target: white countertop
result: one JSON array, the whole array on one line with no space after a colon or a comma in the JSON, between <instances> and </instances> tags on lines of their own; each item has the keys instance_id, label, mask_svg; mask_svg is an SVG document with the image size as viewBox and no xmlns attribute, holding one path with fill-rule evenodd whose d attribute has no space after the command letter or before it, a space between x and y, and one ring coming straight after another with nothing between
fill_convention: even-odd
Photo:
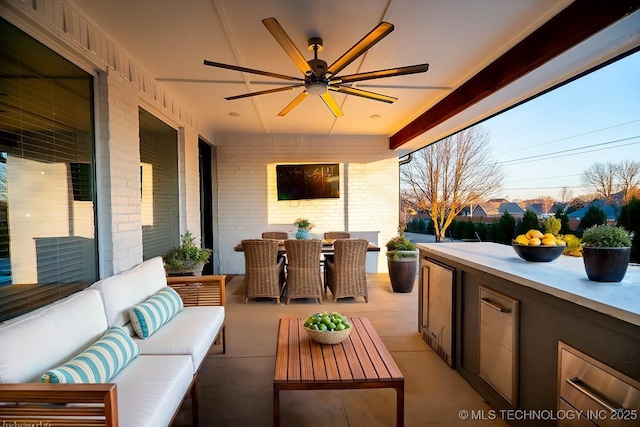
<instances>
[{"instance_id":1,"label":"white countertop","mask_svg":"<svg viewBox=\"0 0 640 427\"><path fill-rule=\"evenodd\" d=\"M621 282L612 283L594 282L587 278L582 258L563 256L551 262L527 262L518 257L510 246L486 242L453 242L451 243L423 243L416 246L423 252L435 254L461 264L560 298L627 322L640 326L640 265L630 265L624 278Z\"/></svg>"}]
</instances>

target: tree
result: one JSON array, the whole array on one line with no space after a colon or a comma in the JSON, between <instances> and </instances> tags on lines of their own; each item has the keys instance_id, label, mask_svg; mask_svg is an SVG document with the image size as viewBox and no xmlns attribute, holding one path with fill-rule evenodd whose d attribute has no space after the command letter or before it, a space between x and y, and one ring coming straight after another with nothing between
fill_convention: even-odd
<instances>
[{"instance_id":1,"label":"tree","mask_svg":"<svg viewBox=\"0 0 640 427\"><path fill-rule=\"evenodd\" d=\"M560 193L560 201L563 205L564 204L568 203L574 196L574 191L565 186L561 188Z\"/></svg>"},{"instance_id":2,"label":"tree","mask_svg":"<svg viewBox=\"0 0 640 427\"><path fill-rule=\"evenodd\" d=\"M501 188L504 175L502 168L490 158L488 133L481 127L476 126L462 131L415 152L412 161L401 167L401 179L403 187L418 204L419 209L429 212L435 228L436 241L441 241L446 235L446 230L457 215L467 206L474 205L496 193Z\"/></svg>"},{"instance_id":3,"label":"tree","mask_svg":"<svg viewBox=\"0 0 640 427\"><path fill-rule=\"evenodd\" d=\"M569 219L567 214L566 211L561 208L558 208L554 216L560 220L561 224L560 233L562 234L566 234L570 232L569 223Z\"/></svg>"},{"instance_id":4,"label":"tree","mask_svg":"<svg viewBox=\"0 0 640 427\"><path fill-rule=\"evenodd\" d=\"M597 206L591 205L588 209L584 216L581 220L578 227L580 229L585 229L590 227L594 225L601 225L606 224L607 220L606 214L603 209Z\"/></svg>"},{"instance_id":5,"label":"tree","mask_svg":"<svg viewBox=\"0 0 640 427\"><path fill-rule=\"evenodd\" d=\"M542 213L547 214L551 213L551 210L555 202L554 198L550 196L544 196L539 199L541 199L541 203Z\"/></svg>"},{"instance_id":6,"label":"tree","mask_svg":"<svg viewBox=\"0 0 640 427\"><path fill-rule=\"evenodd\" d=\"M632 242L632 248L631 261L637 262L640 261L640 198L632 197L626 205L622 207L618 223L619 226L623 226L628 231L634 232L634 236Z\"/></svg>"},{"instance_id":7,"label":"tree","mask_svg":"<svg viewBox=\"0 0 640 427\"><path fill-rule=\"evenodd\" d=\"M525 212L517 230L517 234L523 234L527 233L530 229L540 229L538 220L537 215L533 212L527 209Z\"/></svg>"},{"instance_id":8,"label":"tree","mask_svg":"<svg viewBox=\"0 0 640 427\"><path fill-rule=\"evenodd\" d=\"M628 160L628 159L621 162L618 168L618 185L623 194L623 203L627 203L634 195L640 186L640 161Z\"/></svg>"},{"instance_id":9,"label":"tree","mask_svg":"<svg viewBox=\"0 0 640 427\"><path fill-rule=\"evenodd\" d=\"M594 190L597 194L605 199L609 205L612 201L612 196L616 189L615 183L618 172L618 166L611 162L605 163L599 163L599 162L592 165L581 173L581 180L584 185Z\"/></svg>"}]
</instances>

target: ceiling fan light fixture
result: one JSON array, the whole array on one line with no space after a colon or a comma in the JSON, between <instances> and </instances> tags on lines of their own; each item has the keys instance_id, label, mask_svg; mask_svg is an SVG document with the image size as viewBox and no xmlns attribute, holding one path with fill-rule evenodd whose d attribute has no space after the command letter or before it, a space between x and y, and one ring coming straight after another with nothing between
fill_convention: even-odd
<instances>
[{"instance_id":1,"label":"ceiling fan light fixture","mask_svg":"<svg viewBox=\"0 0 640 427\"><path fill-rule=\"evenodd\" d=\"M323 83L319 82L315 82L308 84L306 87L306 91L308 94L315 95L321 95L327 92L327 85Z\"/></svg>"}]
</instances>

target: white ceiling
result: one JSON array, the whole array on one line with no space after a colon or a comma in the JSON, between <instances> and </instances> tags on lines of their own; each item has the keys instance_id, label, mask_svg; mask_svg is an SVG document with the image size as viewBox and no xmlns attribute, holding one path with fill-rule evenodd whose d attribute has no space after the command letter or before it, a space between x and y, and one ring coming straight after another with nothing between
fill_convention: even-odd
<instances>
[{"instance_id":1,"label":"white ceiling","mask_svg":"<svg viewBox=\"0 0 640 427\"><path fill-rule=\"evenodd\" d=\"M569 4L571 0L331 0L318 1L298 0L74 0L75 4L93 21L104 30L208 129L214 133L352 135L392 135L429 108ZM340 73L342 75L424 63L431 64L427 73L360 82L356 87L399 98L393 105L354 96L332 93L345 115L336 119L318 96L310 96L283 118L276 116L302 89L288 91L229 101L225 97L283 86L287 81L202 65L204 59L303 78L299 70L261 22L266 17L275 17L304 56L312 60L313 54L307 50L308 37L322 37L325 49L318 56L330 64L383 20L392 23L396 29ZM402 148L413 149L426 144L425 140L418 138ZM524 93L531 88L520 88L518 93ZM517 94L506 97L510 102ZM494 105L482 109L488 112Z\"/></svg>"}]
</instances>

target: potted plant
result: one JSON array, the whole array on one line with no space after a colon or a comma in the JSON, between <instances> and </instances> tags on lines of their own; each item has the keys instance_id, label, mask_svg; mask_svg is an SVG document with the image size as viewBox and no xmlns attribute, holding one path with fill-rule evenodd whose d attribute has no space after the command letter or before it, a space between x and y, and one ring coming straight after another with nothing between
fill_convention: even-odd
<instances>
[{"instance_id":1,"label":"potted plant","mask_svg":"<svg viewBox=\"0 0 640 427\"><path fill-rule=\"evenodd\" d=\"M309 230L316 226L307 219L305 218L299 218L294 221L294 225L297 226L298 230L295 235L296 239L310 239L311 237Z\"/></svg>"},{"instance_id":2,"label":"potted plant","mask_svg":"<svg viewBox=\"0 0 640 427\"><path fill-rule=\"evenodd\" d=\"M387 252L386 253L388 264L389 275L393 291L400 293L410 293L413 289L417 272L418 253L415 244L406 238L403 234L400 234L393 238L386 243Z\"/></svg>"},{"instance_id":3,"label":"potted plant","mask_svg":"<svg viewBox=\"0 0 640 427\"><path fill-rule=\"evenodd\" d=\"M626 230L622 227L611 226L607 225L597 225L584 231L582 238L583 249L582 252L585 268L588 278L593 281L604 282L617 282L621 281L626 273L630 258L631 248L633 233Z\"/></svg>"},{"instance_id":4,"label":"potted plant","mask_svg":"<svg viewBox=\"0 0 640 427\"><path fill-rule=\"evenodd\" d=\"M181 243L180 247L171 249L163 258L166 270L168 275L184 275L188 274L197 275L201 275L204 264L207 262L212 253L211 249L201 248L195 244L195 238L188 229L181 237Z\"/></svg>"}]
</instances>

